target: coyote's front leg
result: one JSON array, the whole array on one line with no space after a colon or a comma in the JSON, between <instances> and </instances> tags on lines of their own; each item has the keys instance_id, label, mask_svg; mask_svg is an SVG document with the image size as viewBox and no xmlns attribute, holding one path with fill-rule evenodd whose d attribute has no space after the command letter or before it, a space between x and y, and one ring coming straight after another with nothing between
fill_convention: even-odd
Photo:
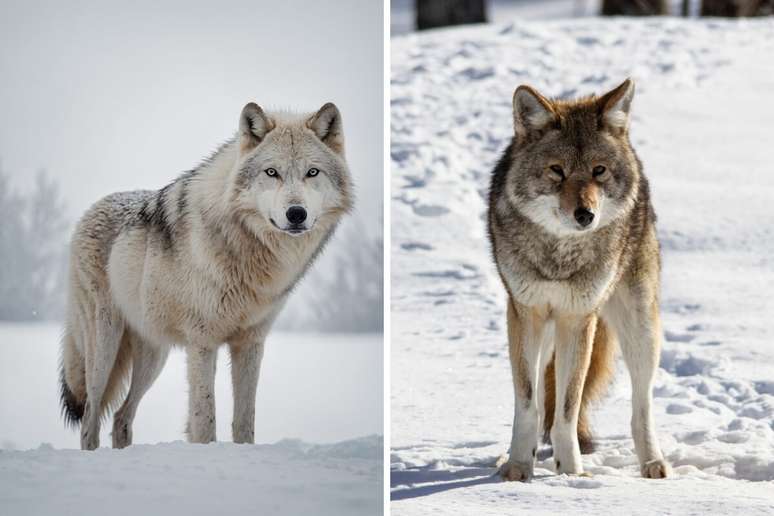
<instances>
[{"instance_id":1,"label":"coyote's front leg","mask_svg":"<svg viewBox=\"0 0 774 516\"><path fill-rule=\"evenodd\" d=\"M551 437L557 473L580 474L583 470L577 432L578 420L584 384L590 361L597 319L595 315L581 316L562 315L556 318L555 367L555 407Z\"/></svg>"},{"instance_id":2,"label":"coyote's front leg","mask_svg":"<svg viewBox=\"0 0 774 516\"><path fill-rule=\"evenodd\" d=\"M655 430L655 424L652 411L652 389L660 357L660 342L661 328L659 316L657 297L652 286L644 285L635 290L624 285L618 288L605 307L605 315L609 317L618 336L622 353L630 374L632 389L632 412L631 425L635 449L640 462L642 476L646 478L666 478L670 471L669 465L664 459Z\"/></svg>"},{"instance_id":3,"label":"coyote's front leg","mask_svg":"<svg viewBox=\"0 0 774 516\"><path fill-rule=\"evenodd\" d=\"M539 416L538 411L538 382L540 370L540 355L546 329L547 309L539 309L515 304L509 298L507 316L510 359L513 377L515 397L515 409L511 443L508 461L500 469L501 475L507 480L528 481L532 478L538 441Z\"/></svg>"}]
</instances>

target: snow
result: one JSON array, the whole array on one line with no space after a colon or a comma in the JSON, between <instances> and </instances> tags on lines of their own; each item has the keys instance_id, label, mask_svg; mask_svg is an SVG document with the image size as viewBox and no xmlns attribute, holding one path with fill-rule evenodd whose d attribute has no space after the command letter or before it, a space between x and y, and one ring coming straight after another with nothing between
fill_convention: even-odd
<instances>
[{"instance_id":1,"label":"snow","mask_svg":"<svg viewBox=\"0 0 774 516\"><path fill-rule=\"evenodd\" d=\"M770 208L774 185L770 164L774 60L761 58L774 52L774 20L582 19L557 21L524 21L432 31L393 38L391 91L392 197L391 494L394 515L441 513L500 514L504 512L625 514L644 513L771 513L774 509L774 295L774 213ZM623 364L619 364L617 379L592 419L598 451L583 458L588 477L556 476L549 447L539 450L535 479L529 484L501 482L494 474L497 461L507 454L514 403L505 332L504 293L491 259L485 229L486 194L491 170L512 134L511 99L514 88L524 82L551 96L565 97L604 92L629 76L638 84L633 107L632 139L651 182L663 257L662 292L663 350L655 388L655 416L663 451L674 468L673 478L661 481L641 480L630 434L630 386Z\"/></svg>"},{"instance_id":2,"label":"snow","mask_svg":"<svg viewBox=\"0 0 774 516\"><path fill-rule=\"evenodd\" d=\"M313 514L346 515L378 514L382 507L382 438L373 436L331 445L310 446L300 441L284 441L271 445L236 445L232 443L193 445L181 442L133 446L124 450L100 449L94 452L55 450L48 445L29 451L0 451L0 504L3 514L127 515L148 514L283 514L290 515Z\"/></svg>"},{"instance_id":3,"label":"snow","mask_svg":"<svg viewBox=\"0 0 774 516\"><path fill-rule=\"evenodd\" d=\"M57 359L60 328L57 324L5 324L0 325L0 514L105 514L105 503L115 504L109 513L128 514L174 503L175 511L188 514L249 512L292 514L310 513L345 514L375 513L382 507L383 427L382 336L378 334L323 334L271 333L268 338L259 383L256 408L256 442L276 444L238 445L231 443L232 400L227 352L221 351L216 382L218 443L204 446L182 443L187 409L187 389L184 352L174 349L161 375L141 403L134 425L134 446L123 450L109 450L111 420L102 426L101 447L97 452L80 452L78 432L66 429L59 416Z\"/></svg>"}]
</instances>

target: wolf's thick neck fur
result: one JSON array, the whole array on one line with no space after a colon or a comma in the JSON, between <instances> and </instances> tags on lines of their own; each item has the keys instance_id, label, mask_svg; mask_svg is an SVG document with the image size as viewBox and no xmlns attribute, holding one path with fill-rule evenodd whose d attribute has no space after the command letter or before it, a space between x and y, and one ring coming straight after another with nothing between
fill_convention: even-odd
<instances>
[{"instance_id":1,"label":"wolf's thick neck fur","mask_svg":"<svg viewBox=\"0 0 774 516\"><path fill-rule=\"evenodd\" d=\"M217 277L237 285L247 293L256 289L261 289L265 280L277 275L270 273L278 268L298 268L298 276L274 293L280 297L292 288L320 251L337 224L337 214L328 214L320 219L312 230L301 236L291 236L276 230L266 221L251 214L235 211L230 203L235 194L237 170L235 166L239 155L237 139L233 138L225 143L195 169L185 173L147 199L141 209L137 221L159 235L163 247L172 254L185 252L201 272L205 273L216 264L220 266Z\"/></svg>"}]
</instances>

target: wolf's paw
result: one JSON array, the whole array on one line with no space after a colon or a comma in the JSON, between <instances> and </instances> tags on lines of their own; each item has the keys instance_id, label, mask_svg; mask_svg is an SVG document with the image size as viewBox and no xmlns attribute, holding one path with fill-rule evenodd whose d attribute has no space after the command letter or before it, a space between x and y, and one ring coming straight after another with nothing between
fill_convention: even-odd
<instances>
[{"instance_id":1,"label":"wolf's paw","mask_svg":"<svg viewBox=\"0 0 774 516\"><path fill-rule=\"evenodd\" d=\"M532 479L534 467L532 463L517 463L508 461L501 466L499 472L505 481L516 481L527 482Z\"/></svg>"},{"instance_id":2,"label":"wolf's paw","mask_svg":"<svg viewBox=\"0 0 774 516\"><path fill-rule=\"evenodd\" d=\"M122 449L132 444L132 433L131 424L120 417L117 417L114 421L112 436L112 445L114 449Z\"/></svg>"},{"instance_id":3,"label":"wolf's paw","mask_svg":"<svg viewBox=\"0 0 774 516\"><path fill-rule=\"evenodd\" d=\"M664 459L655 459L646 463L641 466L641 472L643 477L646 478L656 479L665 478L671 474L669 465Z\"/></svg>"},{"instance_id":4,"label":"wolf's paw","mask_svg":"<svg viewBox=\"0 0 774 516\"><path fill-rule=\"evenodd\" d=\"M91 432L87 431L83 431L81 435L81 450L96 450L99 446L99 436L98 431L93 431Z\"/></svg>"}]
</instances>

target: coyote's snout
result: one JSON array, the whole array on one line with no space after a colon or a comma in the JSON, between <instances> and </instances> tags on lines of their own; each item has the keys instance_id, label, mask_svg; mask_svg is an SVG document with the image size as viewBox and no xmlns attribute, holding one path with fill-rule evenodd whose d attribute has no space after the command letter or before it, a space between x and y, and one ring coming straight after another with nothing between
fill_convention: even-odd
<instances>
[{"instance_id":1,"label":"coyote's snout","mask_svg":"<svg viewBox=\"0 0 774 516\"><path fill-rule=\"evenodd\" d=\"M508 335L515 396L515 415L509 459L501 471L510 480L527 480L532 477L540 423L552 444L558 473L581 473L580 453L593 447L587 419L588 406L601 395L610 376L616 340L620 345L632 379L632 429L635 447L644 477L657 478L666 476L668 470L655 435L650 394L659 356L660 328L658 305L659 283L659 250L648 184L628 137L629 113L634 91L634 83L629 80L602 96L569 101L550 100L528 86L520 86L513 95L514 137L494 171L490 188L489 231L494 257L508 296Z\"/></svg>"}]
</instances>

